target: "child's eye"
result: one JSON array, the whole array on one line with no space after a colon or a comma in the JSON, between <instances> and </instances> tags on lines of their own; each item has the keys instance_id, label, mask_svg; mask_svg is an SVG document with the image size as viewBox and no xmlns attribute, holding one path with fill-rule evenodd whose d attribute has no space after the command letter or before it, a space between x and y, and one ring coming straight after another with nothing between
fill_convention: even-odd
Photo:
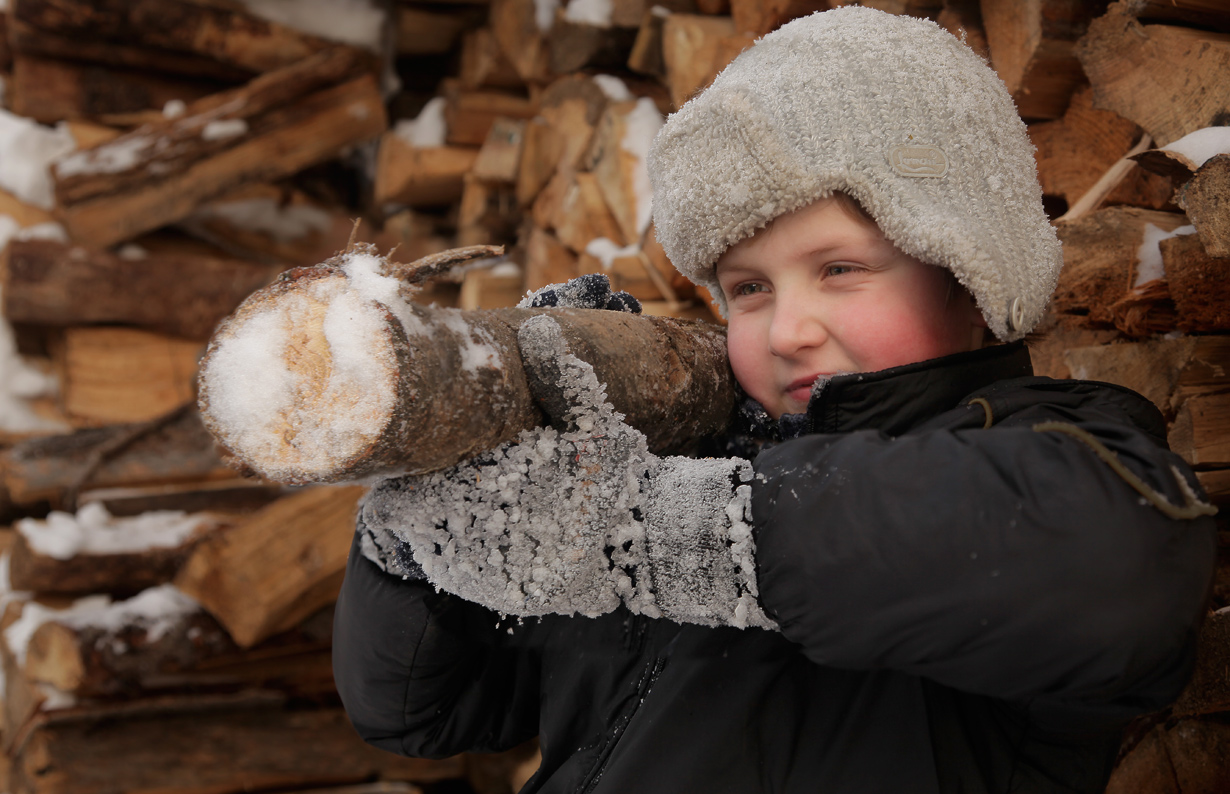
<instances>
[{"instance_id":1,"label":"child's eye","mask_svg":"<svg viewBox=\"0 0 1230 794\"><path fill-rule=\"evenodd\" d=\"M854 265L853 264L831 264L826 267L825 272L825 276L837 276L844 275L855 272L862 269Z\"/></svg>"},{"instance_id":2,"label":"child's eye","mask_svg":"<svg viewBox=\"0 0 1230 794\"><path fill-rule=\"evenodd\" d=\"M746 282L734 286L732 290L732 296L744 296L767 290L766 285L756 282Z\"/></svg>"}]
</instances>

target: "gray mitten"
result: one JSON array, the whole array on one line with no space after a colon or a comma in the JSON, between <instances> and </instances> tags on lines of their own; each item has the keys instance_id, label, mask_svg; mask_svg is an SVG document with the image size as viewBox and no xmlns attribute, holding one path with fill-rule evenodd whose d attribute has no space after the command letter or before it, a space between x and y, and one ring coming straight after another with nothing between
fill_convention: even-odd
<instances>
[{"instance_id":1,"label":"gray mitten","mask_svg":"<svg viewBox=\"0 0 1230 794\"><path fill-rule=\"evenodd\" d=\"M591 367L569 352L556 321L544 315L524 322L518 335L527 374L545 404L571 406L559 419L562 427L531 430L481 460L473 460L433 475L389 479L374 487L363 505L361 521L376 533L384 531L406 543L429 580L438 587L506 614L535 615L550 613L597 615L614 610L621 602L636 613L707 625L775 627L758 605L749 511L751 464L741 459L662 458L649 452L643 434L623 422L608 401Z\"/></svg>"}]
</instances>

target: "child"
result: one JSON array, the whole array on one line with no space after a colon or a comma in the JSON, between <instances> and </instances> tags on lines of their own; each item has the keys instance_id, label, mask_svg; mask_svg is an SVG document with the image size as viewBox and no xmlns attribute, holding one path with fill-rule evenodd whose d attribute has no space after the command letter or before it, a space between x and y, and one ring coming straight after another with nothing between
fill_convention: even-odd
<instances>
[{"instance_id":1,"label":"child","mask_svg":"<svg viewBox=\"0 0 1230 794\"><path fill-rule=\"evenodd\" d=\"M677 268L712 291L727 314L730 364L771 442L753 460L657 458L606 403L591 370L566 350L549 316L525 324L520 337L528 373L548 405L568 404L560 424L442 475L386 480L367 499L337 613L334 667L340 692L357 730L376 746L413 756L499 750L538 735L543 761L526 792L1102 792L1127 719L1171 703L1191 673L1196 629L1213 569L1215 536L1192 474L1165 446L1165 424L1155 407L1134 393L1110 385L1032 377L1022 338L1041 317L1062 258L1043 212L1027 137L1003 86L974 54L931 23L850 6L795 21L762 39L665 124L650 154L658 235Z\"/></svg>"}]
</instances>

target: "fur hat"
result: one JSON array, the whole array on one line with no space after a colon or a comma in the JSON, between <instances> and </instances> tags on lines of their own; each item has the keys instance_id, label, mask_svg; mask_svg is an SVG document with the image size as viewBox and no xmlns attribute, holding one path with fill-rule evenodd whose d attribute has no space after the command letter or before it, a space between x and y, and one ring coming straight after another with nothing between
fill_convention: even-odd
<instances>
[{"instance_id":1,"label":"fur hat","mask_svg":"<svg viewBox=\"0 0 1230 794\"><path fill-rule=\"evenodd\" d=\"M707 89L671 116L654 140L647 159L654 192L653 211L657 235L674 265L693 282L709 287L725 312L726 306L715 276L715 262L728 247L748 237L777 217L841 190L857 200L899 250L923 261L945 267L971 292L994 334L1005 341L1022 337L1040 320L1062 265L1062 249L1042 207L1032 146L1010 96L993 70L965 45L930 21L851 6L799 18L770 33L736 58Z\"/></svg>"}]
</instances>

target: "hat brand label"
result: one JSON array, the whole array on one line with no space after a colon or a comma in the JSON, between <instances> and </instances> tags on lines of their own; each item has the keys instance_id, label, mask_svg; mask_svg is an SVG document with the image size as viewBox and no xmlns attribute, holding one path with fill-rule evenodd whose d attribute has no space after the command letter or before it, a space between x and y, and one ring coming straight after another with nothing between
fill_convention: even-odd
<instances>
[{"instance_id":1,"label":"hat brand label","mask_svg":"<svg viewBox=\"0 0 1230 794\"><path fill-rule=\"evenodd\" d=\"M924 145L896 145L889 150L889 158L892 168L899 174L906 177L917 178L943 177L948 171L948 161L944 152L939 147Z\"/></svg>"}]
</instances>

